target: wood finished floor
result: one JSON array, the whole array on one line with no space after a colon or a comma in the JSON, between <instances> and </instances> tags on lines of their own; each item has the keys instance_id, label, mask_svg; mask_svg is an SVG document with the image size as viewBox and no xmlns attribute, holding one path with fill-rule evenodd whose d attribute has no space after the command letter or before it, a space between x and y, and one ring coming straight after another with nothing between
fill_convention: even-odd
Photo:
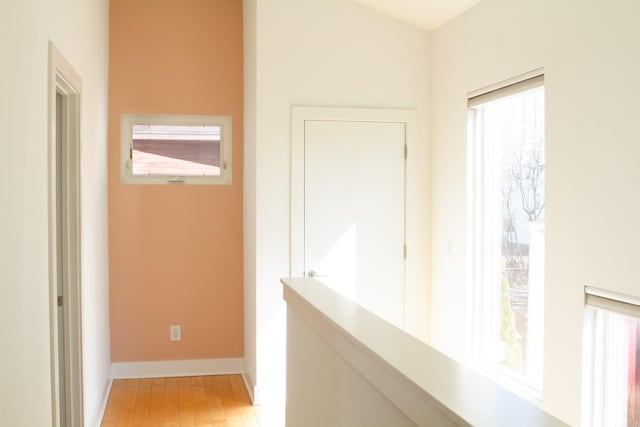
<instances>
[{"instance_id":1,"label":"wood finished floor","mask_svg":"<svg viewBox=\"0 0 640 427\"><path fill-rule=\"evenodd\" d=\"M240 375L222 375L170 378L114 380L101 427L141 426L180 427L190 426L197 427L259 427L257 416L251 403L243 381Z\"/></svg>"}]
</instances>

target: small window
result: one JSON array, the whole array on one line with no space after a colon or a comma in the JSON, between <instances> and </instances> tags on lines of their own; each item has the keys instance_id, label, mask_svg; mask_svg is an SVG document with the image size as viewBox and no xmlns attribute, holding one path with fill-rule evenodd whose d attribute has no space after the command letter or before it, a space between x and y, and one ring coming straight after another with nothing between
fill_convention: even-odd
<instances>
[{"instance_id":1,"label":"small window","mask_svg":"<svg viewBox=\"0 0 640 427\"><path fill-rule=\"evenodd\" d=\"M516 392L528 397L540 397L542 388L545 225L545 163L544 96L543 77L539 76L511 84L469 99L468 121L470 236L468 244L471 265L470 284L474 300L470 329L473 340L472 362L477 368Z\"/></svg>"},{"instance_id":2,"label":"small window","mask_svg":"<svg viewBox=\"0 0 640 427\"><path fill-rule=\"evenodd\" d=\"M640 426L640 299L599 289L587 287L586 292L586 301L584 331L583 396L582 427L620 426L635 427Z\"/></svg>"},{"instance_id":3,"label":"small window","mask_svg":"<svg viewBox=\"0 0 640 427\"><path fill-rule=\"evenodd\" d=\"M122 182L132 184L231 184L231 116L184 116L162 115L137 115L123 114L121 118L121 138Z\"/></svg>"}]
</instances>

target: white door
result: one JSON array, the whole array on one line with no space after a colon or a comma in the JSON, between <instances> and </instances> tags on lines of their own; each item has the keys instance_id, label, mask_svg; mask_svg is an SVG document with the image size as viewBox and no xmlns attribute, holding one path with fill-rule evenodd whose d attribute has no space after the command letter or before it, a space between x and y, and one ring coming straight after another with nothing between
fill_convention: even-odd
<instances>
[{"instance_id":1,"label":"white door","mask_svg":"<svg viewBox=\"0 0 640 427\"><path fill-rule=\"evenodd\" d=\"M374 121L323 121L306 120L304 126L304 269L306 273L397 326L402 326L404 312L405 188L405 123Z\"/></svg>"}]
</instances>

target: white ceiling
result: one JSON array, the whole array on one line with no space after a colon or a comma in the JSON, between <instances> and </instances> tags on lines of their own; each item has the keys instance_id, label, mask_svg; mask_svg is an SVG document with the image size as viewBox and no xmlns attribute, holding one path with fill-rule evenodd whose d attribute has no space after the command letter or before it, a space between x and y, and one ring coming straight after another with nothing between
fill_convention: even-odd
<instances>
[{"instance_id":1,"label":"white ceiling","mask_svg":"<svg viewBox=\"0 0 640 427\"><path fill-rule=\"evenodd\" d=\"M378 11L426 30L433 30L479 2L481 0L354 0L357 2Z\"/></svg>"}]
</instances>

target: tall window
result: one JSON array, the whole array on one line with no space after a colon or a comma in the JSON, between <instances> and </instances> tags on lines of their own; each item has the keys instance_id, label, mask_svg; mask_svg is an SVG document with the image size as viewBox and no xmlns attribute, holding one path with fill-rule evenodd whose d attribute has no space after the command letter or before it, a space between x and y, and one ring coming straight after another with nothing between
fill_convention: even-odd
<instances>
[{"instance_id":1,"label":"tall window","mask_svg":"<svg viewBox=\"0 0 640 427\"><path fill-rule=\"evenodd\" d=\"M543 311L544 272L545 154L544 97L543 76L538 76L469 99L468 128L470 208L470 237L469 246L471 265L470 275L474 298L472 329L474 365L521 394L536 396L540 394L542 386Z\"/></svg>"},{"instance_id":2,"label":"tall window","mask_svg":"<svg viewBox=\"0 0 640 427\"><path fill-rule=\"evenodd\" d=\"M622 426L633 427L640 427L640 299L592 288L587 288L584 333L584 342L582 427Z\"/></svg>"}]
</instances>

